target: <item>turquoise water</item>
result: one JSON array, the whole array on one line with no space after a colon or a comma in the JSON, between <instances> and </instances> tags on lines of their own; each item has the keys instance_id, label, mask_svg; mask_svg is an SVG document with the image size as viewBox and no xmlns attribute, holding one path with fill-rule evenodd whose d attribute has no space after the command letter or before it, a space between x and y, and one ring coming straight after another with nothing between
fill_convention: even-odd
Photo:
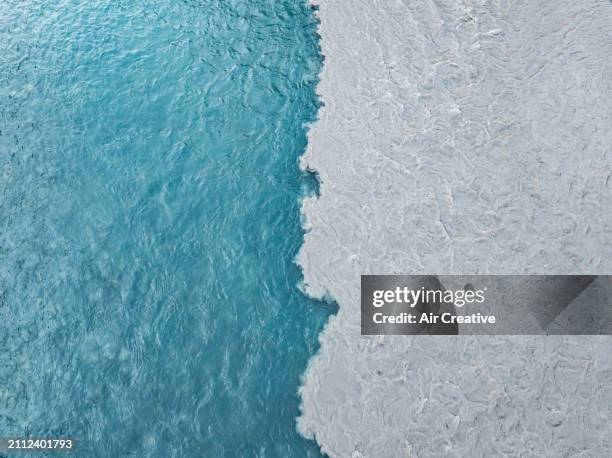
<instances>
[{"instance_id":1,"label":"turquoise water","mask_svg":"<svg viewBox=\"0 0 612 458\"><path fill-rule=\"evenodd\" d=\"M281 456L319 456L317 445L298 436L294 421L299 412L298 388L309 357L317 350L317 335L334 307L307 299L297 288L302 274L293 261L303 239L299 209L299 197L316 189L316 179L299 172L298 159L306 145L306 124L315 120L318 104L314 89L321 63L313 13L304 0L208 0L24 1L4 0L0 10L0 436L68 436L77 440L78 456Z\"/></svg>"}]
</instances>

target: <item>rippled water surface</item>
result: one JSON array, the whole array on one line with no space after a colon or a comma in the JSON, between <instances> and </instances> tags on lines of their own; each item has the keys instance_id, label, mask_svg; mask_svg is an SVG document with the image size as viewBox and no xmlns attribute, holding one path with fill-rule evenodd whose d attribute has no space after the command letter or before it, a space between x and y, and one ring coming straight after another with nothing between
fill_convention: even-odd
<instances>
[{"instance_id":1,"label":"rippled water surface","mask_svg":"<svg viewBox=\"0 0 612 458\"><path fill-rule=\"evenodd\" d=\"M296 162L306 145L305 124L316 119L317 101L314 88L320 65L314 16L304 0L241 0L7 1L0 6L0 435L70 436L78 440L79 456L317 456L315 444L304 440L294 430L299 403L297 390L308 359L317 349L317 335L332 309L308 299L296 288L302 275L293 261L302 241L298 198L314 189L314 180L300 173Z\"/></svg>"}]
</instances>

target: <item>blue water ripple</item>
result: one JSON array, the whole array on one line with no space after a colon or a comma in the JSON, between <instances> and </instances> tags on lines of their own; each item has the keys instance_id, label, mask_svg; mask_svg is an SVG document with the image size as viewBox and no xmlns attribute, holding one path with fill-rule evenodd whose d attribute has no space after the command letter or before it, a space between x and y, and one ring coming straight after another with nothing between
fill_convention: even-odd
<instances>
[{"instance_id":1,"label":"blue water ripple","mask_svg":"<svg viewBox=\"0 0 612 458\"><path fill-rule=\"evenodd\" d=\"M318 106L315 87L321 64L313 12L304 0L232 0L228 1L122 0L109 2L5 0L0 3L0 321L0 436L69 436L77 439L77 456L196 456L259 457L320 456L316 445L299 437L294 426L300 407L297 390L308 359L318 349L317 336L334 307L307 299L298 289L302 274L293 261L303 240L298 199L314 189L313 178L299 172L298 161L306 146L306 125L315 119Z\"/></svg>"}]
</instances>

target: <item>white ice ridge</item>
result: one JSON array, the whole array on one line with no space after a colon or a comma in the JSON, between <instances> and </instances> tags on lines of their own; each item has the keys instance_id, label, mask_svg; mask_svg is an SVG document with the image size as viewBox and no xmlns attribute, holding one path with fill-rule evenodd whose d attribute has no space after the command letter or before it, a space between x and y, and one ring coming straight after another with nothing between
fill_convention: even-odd
<instances>
[{"instance_id":1,"label":"white ice ridge","mask_svg":"<svg viewBox=\"0 0 612 458\"><path fill-rule=\"evenodd\" d=\"M321 196L303 202L307 233L300 257L308 293L319 298L329 293L341 307L321 335L321 349L306 371L298 429L332 457L465 456L612 456L612 337L418 337L368 338L359 336L360 274L576 273L612 274L612 1L520 0L510 1L426 0L320 0L321 43L325 61L318 90L325 104L309 134L309 145L301 166L318 171L321 181Z\"/></svg>"}]
</instances>

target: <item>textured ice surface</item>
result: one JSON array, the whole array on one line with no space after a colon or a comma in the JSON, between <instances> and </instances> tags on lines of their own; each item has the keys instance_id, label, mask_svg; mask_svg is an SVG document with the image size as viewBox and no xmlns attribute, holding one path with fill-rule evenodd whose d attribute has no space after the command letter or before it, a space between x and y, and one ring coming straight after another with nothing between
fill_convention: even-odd
<instances>
[{"instance_id":1,"label":"textured ice surface","mask_svg":"<svg viewBox=\"0 0 612 458\"><path fill-rule=\"evenodd\" d=\"M311 361L302 390L303 413L298 422L302 434L315 439L330 456L612 456L611 337L404 337L366 338L359 335L359 279L361 274L584 273L612 273L611 227L612 223L611 162L612 128L612 3L607 1L405 1L337 0L320 2L322 49L326 59L319 90L325 105L309 137L309 147L301 165L319 171L322 196L305 201L303 209L308 233L299 259L304 269L307 292L317 297L328 294L337 300L341 309L324 330L321 353Z\"/></svg>"}]
</instances>

